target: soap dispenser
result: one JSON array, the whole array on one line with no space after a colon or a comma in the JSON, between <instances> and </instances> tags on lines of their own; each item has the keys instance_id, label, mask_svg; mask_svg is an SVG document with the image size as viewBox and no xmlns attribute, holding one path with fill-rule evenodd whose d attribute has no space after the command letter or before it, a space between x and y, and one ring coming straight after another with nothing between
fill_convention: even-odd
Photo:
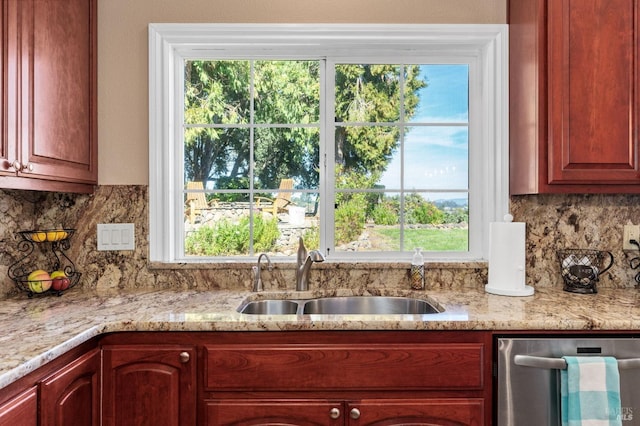
<instances>
[{"instance_id":1,"label":"soap dispenser","mask_svg":"<svg viewBox=\"0 0 640 426\"><path fill-rule=\"evenodd\" d=\"M416 247L413 256L411 263L410 275L411 277L411 288L416 290L420 290L425 288L425 280L424 259L420 247Z\"/></svg>"}]
</instances>

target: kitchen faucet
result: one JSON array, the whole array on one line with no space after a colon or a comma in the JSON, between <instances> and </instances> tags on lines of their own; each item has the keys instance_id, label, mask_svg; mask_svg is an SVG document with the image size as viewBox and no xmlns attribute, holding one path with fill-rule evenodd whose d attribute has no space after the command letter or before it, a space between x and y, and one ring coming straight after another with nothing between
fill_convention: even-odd
<instances>
[{"instance_id":1,"label":"kitchen faucet","mask_svg":"<svg viewBox=\"0 0 640 426\"><path fill-rule=\"evenodd\" d=\"M325 259L321 252L317 250L314 250L308 253L304 245L302 237L299 237L299 246L297 254L296 283L296 291L309 291L309 278L311 266L314 262L323 262Z\"/></svg>"},{"instance_id":2,"label":"kitchen faucet","mask_svg":"<svg viewBox=\"0 0 640 426\"><path fill-rule=\"evenodd\" d=\"M253 285L253 292L263 291L263 286L262 281L260 276L261 268L261 261L263 257L267 259L267 267L269 271L273 271L273 266L269 257L266 253L263 253L258 256L257 265L252 267L253 274L254 278Z\"/></svg>"}]
</instances>

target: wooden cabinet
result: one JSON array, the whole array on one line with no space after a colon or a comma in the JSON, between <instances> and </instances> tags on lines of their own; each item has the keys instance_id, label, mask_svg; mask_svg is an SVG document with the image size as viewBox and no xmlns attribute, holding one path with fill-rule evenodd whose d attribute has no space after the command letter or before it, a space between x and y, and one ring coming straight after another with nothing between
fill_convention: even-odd
<instances>
[{"instance_id":1,"label":"wooden cabinet","mask_svg":"<svg viewBox=\"0 0 640 426\"><path fill-rule=\"evenodd\" d=\"M40 395L41 419L40 426L100 426L100 349L94 349L42 381L40 385Z\"/></svg>"},{"instance_id":2,"label":"wooden cabinet","mask_svg":"<svg viewBox=\"0 0 640 426\"><path fill-rule=\"evenodd\" d=\"M6 402L0 405L0 426L38 426L38 421L37 416L38 412L37 393L37 387L33 386Z\"/></svg>"},{"instance_id":3,"label":"wooden cabinet","mask_svg":"<svg viewBox=\"0 0 640 426\"><path fill-rule=\"evenodd\" d=\"M639 104L638 71L640 46L637 19L640 14L639 0L599 0L581 1L559 0L510 0L508 4L510 31L510 192L514 194L543 193L640 193L640 170L638 150L638 108Z\"/></svg>"},{"instance_id":4,"label":"wooden cabinet","mask_svg":"<svg viewBox=\"0 0 640 426\"><path fill-rule=\"evenodd\" d=\"M255 426L269 424L305 426L344 426L344 411L342 401L334 401L307 399L297 399L293 400L281 399L228 399L230 400L206 401L206 417L203 425L214 425Z\"/></svg>"},{"instance_id":5,"label":"wooden cabinet","mask_svg":"<svg viewBox=\"0 0 640 426\"><path fill-rule=\"evenodd\" d=\"M399 400L373 399L351 402L346 405L345 417L347 425L370 426L390 426L413 425L417 426L442 425L484 425L484 401L479 398L430 398L419 400Z\"/></svg>"},{"instance_id":6,"label":"wooden cabinet","mask_svg":"<svg viewBox=\"0 0 640 426\"><path fill-rule=\"evenodd\" d=\"M2 14L0 23L1 27L0 38L4 54L0 56L0 70L2 70L2 77L0 84L0 176L15 175L17 171L14 166L17 148L17 140L16 135L18 124L18 95L18 65L19 61L18 50L18 4L16 0L1 0L0 5Z\"/></svg>"},{"instance_id":7,"label":"wooden cabinet","mask_svg":"<svg viewBox=\"0 0 640 426\"><path fill-rule=\"evenodd\" d=\"M0 426L48 426L53 425L76 426L91 426L100 424L100 372L101 354L97 346L97 340L93 339L82 344L5 387L0 389Z\"/></svg>"},{"instance_id":8,"label":"wooden cabinet","mask_svg":"<svg viewBox=\"0 0 640 426\"><path fill-rule=\"evenodd\" d=\"M185 426L195 425L196 413L196 352L194 347L165 344L145 345L108 345L103 347L103 425L108 426L130 425Z\"/></svg>"},{"instance_id":9,"label":"wooden cabinet","mask_svg":"<svg viewBox=\"0 0 640 426\"><path fill-rule=\"evenodd\" d=\"M3 75L2 84L2 140L0 152L0 188L74 192L92 192L97 179L97 0L2 0L2 41L4 54L2 64Z\"/></svg>"},{"instance_id":10,"label":"wooden cabinet","mask_svg":"<svg viewBox=\"0 0 640 426\"><path fill-rule=\"evenodd\" d=\"M308 426L474 425L491 425L491 332L387 331L288 331L283 332L139 332L110 334L82 345L0 391L0 426L22 426L155 425L159 426L226 425L242 426L273 424Z\"/></svg>"},{"instance_id":11,"label":"wooden cabinet","mask_svg":"<svg viewBox=\"0 0 640 426\"><path fill-rule=\"evenodd\" d=\"M205 425L257 426L267 424L283 424L301 426L389 426L413 425L417 426L452 425L482 425L484 421L484 403L482 399L447 398L441 399L432 398L428 399L371 399L355 401L293 400L237 400L207 401Z\"/></svg>"},{"instance_id":12,"label":"wooden cabinet","mask_svg":"<svg viewBox=\"0 0 640 426\"><path fill-rule=\"evenodd\" d=\"M234 336L218 333L212 343L205 343L203 357L204 416L206 425L248 425L276 424L315 425L479 425L490 424L491 341L488 333L334 332L306 332L262 333L244 333Z\"/></svg>"}]
</instances>

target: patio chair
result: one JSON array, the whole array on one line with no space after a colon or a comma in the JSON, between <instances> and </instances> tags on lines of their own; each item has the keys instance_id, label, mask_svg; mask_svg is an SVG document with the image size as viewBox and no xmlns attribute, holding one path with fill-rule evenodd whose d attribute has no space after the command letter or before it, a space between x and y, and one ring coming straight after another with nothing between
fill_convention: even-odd
<instances>
[{"instance_id":1,"label":"patio chair","mask_svg":"<svg viewBox=\"0 0 640 426\"><path fill-rule=\"evenodd\" d=\"M262 212L270 213L275 217L277 217L278 213L283 213L288 210L288 206L292 203L291 199L293 186L293 179L287 178L289 179L282 179L280 183L279 190L275 198L260 197L258 196L254 198L255 202L255 207ZM261 203L269 203L266 205ZM290 190L288 191L282 191L284 190Z\"/></svg>"},{"instance_id":2,"label":"patio chair","mask_svg":"<svg viewBox=\"0 0 640 426\"><path fill-rule=\"evenodd\" d=\"M200 214L202 211L211 209L217 207L217 200L212 200L211 202L207 202L206 195L204 192L203 182L199 182L191 181L186 184L188 190L186 200L186 208L185 213L189 219L189 221L192 225L195 221L196 215ZM189 192L190 189L194 192Z\"/></svg>"}]
</instances>

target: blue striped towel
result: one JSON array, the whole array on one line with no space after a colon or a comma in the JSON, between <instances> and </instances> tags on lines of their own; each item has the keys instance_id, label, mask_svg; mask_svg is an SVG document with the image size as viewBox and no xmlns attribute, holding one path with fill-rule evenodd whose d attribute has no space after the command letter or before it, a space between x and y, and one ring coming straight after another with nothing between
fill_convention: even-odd
<instances>
[{"instance_id":1,"label":"blue striped towel","mask_svg":"<svg viewBox=\"0 0 640 426\"><path fill-rule=\"evenodd\" d=\"M622 426L621 415L620 382L617 360L611 357L578 357L564 356L568 368L561 370L561 410L562 426Z\"/></svg>"}]
</instances>

